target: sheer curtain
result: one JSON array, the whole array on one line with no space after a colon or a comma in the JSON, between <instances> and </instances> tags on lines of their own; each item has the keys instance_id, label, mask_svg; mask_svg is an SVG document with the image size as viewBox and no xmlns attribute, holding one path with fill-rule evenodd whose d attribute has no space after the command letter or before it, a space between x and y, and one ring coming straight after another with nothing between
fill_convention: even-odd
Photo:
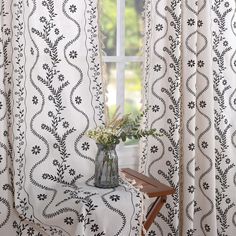
<instances>
[{"instance_id":1,"label":"sheer curtain","mask_svg":"<svg viewBox=\"0 0 236 236\"><path fill-rule=\"evenodd\" d=\"M99 189L93 187L94 158L96 152L95 143L86 136L86 130L102 123L104 105L103 101L98 24L98 0L85 0L81 1L69 0L60 1L56 0L1 0L0 5L0 151L0 235L14 236L19 235L124 235L138 235L141 229L142 197L137 191L127 183L123 183L116 189Z\"/></svg>"},{"instance_id":2,"label":"sheer curtain","mask_svg":"<svg viewBox=\"0 0 236 236\"><path fill-rule=\"evenodd\" d=\"M163 136L156 139L150 138L142 142L141 149L140 170L175 188L176 192L168 201L157 218L147 236L164 235L197 235L236 235L236 134L236 14L236 4L234 0L193 1L189 0L180 1L162 0L147 0L145 8L145 57L143 93L143 100L145 105L150 107L145 117L144 125L159 129Z\"/></svg>"}]
</instances>

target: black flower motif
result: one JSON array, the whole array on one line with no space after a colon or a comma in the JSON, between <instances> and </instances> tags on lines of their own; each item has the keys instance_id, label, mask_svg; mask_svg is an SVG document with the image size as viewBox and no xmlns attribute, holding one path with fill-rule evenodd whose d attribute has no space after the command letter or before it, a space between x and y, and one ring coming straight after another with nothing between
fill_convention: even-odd
<instances>
[{"instance_id":1,"label":"black flower motif","mask_svg":"<svg viewBox=\"0 0 236 236\"><path fill-rule=\"evenodd\" d=\"M80 222L83 222L84 220L84 215L82 214L80 214L78 218L79 223Z\"/></svg>"},{"instance_id":2,"label":"black flower motif","mask_svg":"<svg viewBox=\"0 0 236 236\"><path fill-rule=\"evenodd\" d=\"M193 26L195 24L195 20L192 18L191 18L187 20L187 24L190 26Z\"/></svg>"},{"instance_id":3,"label":"black flower motif","mask_svg":"<svg viewBox=\"0 0 236 236\"><path fill-rule=\"evenodd\" d=\"M227 7L229 7L229 2L225 2L224 6Z\"/></svg>"},{"instance_id":4,"label":"black flower motif","mask_svg":"<svg viewBox=\"0 0 236 236\"><path fill-rule=\"evenodd\" d=\"M228 84L227 83L227 80L223 80L222 83L224 85Z\"/></svg>"},{"instance_id":5,"label":"black flower motif","mask_svg":"<svg viewBox=\"0 0 236 236\"><path fill-rule=\"evenodd\" d=\"M32 101L34 105L37 105L38 103L38 98L35 96L33 96Z\"/></svg>"},{"instance_id":6,"label":"black flower motif","mask_svg":"<svg viewBox=\"0 0 236 236\"><path fill-rule=\"evenodd\" d=\"M154 112L157 112L161 109L160 108L158 105L154 105L152 108L153 113Z\"/></svg>"},{"instance_id":7,"label":"black flower motif","mask_svg":"<svg viewBox=\"0 0 236 236\"><path fill-rule=\"evenodd\" d=\"M161 31L163 29L163 25L161 24L157 24L155 28L157 32L158 31Z\"/></svg>"},{"instance_id":8,"label":"black flower motif","mask_svg":"<svg viewBox=\"0 0 236 236\"><path fill-rule=\"evenodd\" d=\"M195 188L193 185L190 185L188 188L189 193L193 193Z\"/></svg>"},{"instance_id":9,"label":"black flower motif","mask_svg":"<svg viewBox=\"0 0 236 236\"><path fill-rule=\"evenodd\" d=\"M205 64L203 60L199 60L198 63L198 67L201 67L199 68L204 67L204 63Z\"/></svg>"},{"instance_id":10,"label":"black flower motif","mask_svg":"<svg viewBox=\"0 0 236 236\"><path fill-rule=\"evenodd\" d=\"M81 147L82 147L83 150L86 151L88 150L90 146L88 142L84 142Z\"/></svg>"},{"instance_id":11,"label":"black flower motif","mask_svg":"<svg viewBox=\"0 0 236 236\"><path fill-rule=\"evenodd\" d=\"M76 104L80 104L82 102L82 98L80 96L76 96L75 99Z\"/></svg>"},{"instance_id":12,"label":"black flower motif","mask_svg":"<svg viewBox=\"0 0 236 236\"><path fill-rule=\"evenodd\" d=\"M27 235L32 236L33 235L35 230L34 229L33 227L29 227L29 229L27 231Z\"/></svg>"},{"instance_id":13,"label":"black flower motif","mask_svg":"<svg viewBox=\"0 0 236 236\"><path fill-rule=\"evenodd\" d=\"M43 64L43 69L46 70L49 68L48 64L46 63Z\"/></svg>"},{"instance_id":14,"label":"black flower motif","mask_svg":"<svg viewBox=\"0 0 236 236\"><path fill-rule=\"evenodd\" d=\"M43 16L40 17L40 22L44 23L45 21L46 23L46 18Z\"/></svg>"},{"instance_id":15,"label":"black flower motif","mask_svg":"<svg viewBox=\"0 0 236 236\"><path fill-rule=\"evenodd\" d=\"M3 105L1 101L0 102L0 110L1 110Z\"/></svg>"},{"instance_id":16,"label":"black flower motif","mask_svg":"<svg viewBox=\"0 0 236 236\"><path fill-rule=\"evenodd\" d=\"M40 146L36 145L34 146L33 146L31 150L32 154L36 155L40 153L41 151L41 150Z\"/></svg>"},{"instance_id":17,"label":"black flower motif","mask_svg":"<svg viewBox=\"0 0 236 236\"><path fill-rule=\"evenodd\" d=\"M71 52L70 50L69 57L73 59L77 58L78 54L75 50L72 50Z\"/></svg>"},{"instance_id":18,"label":"black flower motif","mask_svg":"<svg viewBox=\"0 0 236 236\"><path fill-rule=\"evenodd\" d=\"M8 136L8 131L6 129L3 133L3 134L5 137Z\"/></svg>"},{"instance_id":19,"label":"black flower motif","mask_svg":"<svg viewBox=\"0 0 236 236\"><path fill-rule=\"evenodd\" d=\"M202 147L202 148L206 149L208 147L208 143L205 141L203 141L201 145Z\"/></svg>"},{"instance_id":20,"label":"black flower motif","mask_svg":"<svg viewBox=\"0 0 236 236\"><path fill-rule=\"evenodd\" d=\"M64 128L68 128L69 126L69 124L66 120L64 123L63 121L63 126Z\"/></svg>"},{"instance_id":21,"label":"black flower motif","mask_svg":"<svg viewBox=\"0 0 236 236\"><path fill-rule=\"evenodd\" d=\"M160 66L162 65L157 64L156 65L155 64L153 68L155 72L156 72L160 71L162 67Z\"/></svg>"},{"instance_id":22,"label":"black flower motif","mask_svg":"<svg viewBox=\"0 0 236 236\"><path fill-rule=\"evenodd\" d=\"M45 200L47 197L47 195L45 194L38 194L37 197L40 201Z\"/></svg>"},{"instance_id":23,"label":"black flower motif","mask_svg":"<svg viewBox=\"0 0 236 236\"><path fill-rule=\"evenodd\" d=\"M16 221L13 221L13 228L16 228L18 225Z\"/></svg>"},{"instance_id":24,"label":"black flower motif","mask_svg":"<svg viewBox=\"0 0 236 236\"><path fill-rule=\"evenodd\" d=\"M6 28L4 31L4 32L6 35L10 35L11 31L9 28Z\"/></svg>"},{"instance_id":25,"label":"black flower motif","mask_svg":"<svg viewBox=\"0 0 236 236\"><path fill-rule=\"evenodd\" d=\"M206 102L204 101L200 101L200 104L199 104L201 108L205 108L206 106Z\"/></svg>"},{"instance_id":26,"label":"black flower motif","mask_svg":"<svg viewBox=\"0 0 236 236\"><path fill-rule=\"evenodd\" d=\"M188 231L187 229L187 236L193 236L194 234L194 230L193 229L189 229Z\"/></svg>"},{"instance_id":27,"label":"black flower motif","mask_svg":"<svg viewBox=\"0 0 236 236\"><path fill-rule=\"evenodd\" d=\"M72 225L74 220L70 217L66 217L64 220L65 223L69 225Z\"/></svg>"},{"instance_id":28,"label":"black flower motif","mask_svg":"<svg viewBox=\"0 0 236 236\"><path fill-rule=\"evenodd\" d=\"M195 61L193 60L189 60L187 64L189 67L194 67L195 65Z\"/></svg>"},{"instance_id":29,"label":"black flower motif","mask_svg":"<svg viewBox=\"0 0 236 236\"><path fill-rule=\"evenodd\" d=\"M65 75L60 74L58 77L59 82L60 81L63 81L65 77L63 76Z\"/></svg>"},{"instance_id":30,"label":"black flower motif","mask_svg":"<svg viewBox=\"0 0 236 236\"><path fill-rule=\"evenodd\" d=\"M59 164L58 160L54 159L53 161L53 165L56 166L60 165Z\"/></svg>"},{"instance_id":31,"label":"black flower motif","mask_svg":"<svg viewBox=\"0 0 236 236\"><path fill-rule=\"evenodd\" d=\"M188 107L191 109L193 109L195 107L195 103L192 101L188 103Z\"/></svg>"},{"instance_id":32,"label":"black flower motif","mask_svg":"<svg viewBox=\"0 0 236 236\"><path fill-rule=\"evenodd\" d=\"M153 145L150 149L151 153L156 153L158 151L158 147L154 145L154 147Z\"/></svg>"},{"instance_id":33,"label":"black flower motif","mask_svg":"<svg viewBox=\"0 0 236 236\"><path fill-rule=\"evenodd\" d=\"M230 198L226 198L225 202L228 204L230 204L231 200Z\"/></svg>"},{"instance_id":34,"label":"black flower motif","mask_svg":"<svg viewBox=\"0 0 236 236\"><path fill-rule=\"evenodd\" d=\"M49 174L44 173L43 175L42 173L42 178L45 179L47 179L48 175Z\"/></svg>"},{"instance_id":35,"label":"black flower motif","mask_svg":"<svg viewBox=\"0 0 236 236\"><path fill-rule=\"evenodd\" d=\"M44 48L44 53L46 53L46 54L50 52L48 48Z\"/></svg>"},{"instance_id":36,"label":"black flower motif","mask_svg":"<svg viewBox=\"0 0 236 236\"><path fill-rule=\"evenodd\" d=\"M49 111L48 114L49 117L53 117L53 112L51 111Z\"/></svg>"},{"instance_id":37,"label":"black flower motif","mask_svg":"<svg viewBox=\"0 0 236 236\"><path fill-rule=\"evenodd\" d=\"M228 46L228 41L225 40L223 43L223 46L226 46L224 47Z\"/></svg>"},{"instance_id":38,"label":"black flower motif","mask_svg":"<svg viewBox=\"0 0 236 236\"><path fill-rule=\"evenodd\" d=\"M120 196L118 195L111 195L110 198L111 200L117 202L119 199L120 201Z\"/></svg>"},{"instance_id":39,"label":"black flower motif","mask_svg":"<svg viewBox=\"0 0 236 236\"><path fill-rule=\"evenodd\" d=\"M54 32L57 36L60 32L59 29L56 28L54 31Z\"/></svg>"},{"instance_id":40,"label":"black flower motif","mask_svg":"<svg viewBox=\"0 0 236 236\"><path fill-rule=\"evenodd\" d=\"M69 10L71 13L75 13L77 11L77 7L73 4L74 5L70 5Z\"/></svg>"},{"instance_id":41,"label":"black flower motif","mask_svg":"<svg viewBox=\"0 0 236 236\"><path fill-rule=\"evenodd\" d=\"M197 27L202 27L203 25L203 21L202 20L198 20L197 25L199 26Z\"/></svg>"},{"instance_id":42,"label":"black flower motif","mask_svg":"<svg viewBox=\"0 0 236 236\"><path fill-rule=\"evenodd\" d=\"M156 236L156 232L154 230L150 230L148 234L148 236Z\"/></svg>"},{"instance_id":43,"label":"black flower motif","mask_svg":"<svg viewBox=\"0 0 236 236\"><path fill-rule=\"evenodd\" d=\"M225 162L227 163L225 164L230 164L230 158L226 158Z\"/></svg>"},{"instance_id":44,"label":"black flower motif","mask_svg":"<svg viewBox=\"0 0 236 236\"><path fill-rule=\"evenodd\" d=\"M195 148L195 144L193 143L191 143L188 145L188 149L191 151L193 151Z\"/></svg>"},{"instance_id":45,"label":"black flower motif","mask_svg":"<svg viewBox=\"0 0 236 236\"><path fill-rule=\"evenodd\" d=\"M203 187L205 190L209 189L209 184L206 182L203 183Z\"/></svg>"},{"instance_id":46,"label":"black flower motif","mask_svg":"<svg viewBox=\"0 0 236 236\"><path fill-rule=\"evenodd\" d=\"M74 169L70 169L69 172L69 173L71 176L75 175L75 170Z\"/></svg>"},{"instance_id":47,"label":"black flower motif","mask_svg":"<svg viewBox=\"0 0 236 236\"><path fill-rule=\"evenodd\" d=\"M91 224L91 232L97 232L99 228L97 224L93 224L92 226Z\"/></svg>"}]
</instances>

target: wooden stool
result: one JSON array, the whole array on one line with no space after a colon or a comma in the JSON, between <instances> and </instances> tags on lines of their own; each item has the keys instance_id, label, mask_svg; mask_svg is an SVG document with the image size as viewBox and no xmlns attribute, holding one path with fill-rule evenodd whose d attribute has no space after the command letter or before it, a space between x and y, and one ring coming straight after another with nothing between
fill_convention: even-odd
<instances>
[{"instance_id":1,"label":"wooden stool","mask_svg":"<svg viewBox=\"0 0 236 236\"><path fill-rule=\"evenodd\" d=\"M156 199L148 212L146 217L146 221L143 224L146 231L149 229L155 218L164 204L166 203L167 195L170 195L176 192L175 191L174 189L162 183L151 177L146 176L140 173L129 168L124 168L120 170L125 176L128 179L135 180L135 186L137 185L138 186L142 185L143 187L140 191L148 195L149 198L156 198ZM141 234L144 235L144 233Z\"/></svg>"}]
</instances>

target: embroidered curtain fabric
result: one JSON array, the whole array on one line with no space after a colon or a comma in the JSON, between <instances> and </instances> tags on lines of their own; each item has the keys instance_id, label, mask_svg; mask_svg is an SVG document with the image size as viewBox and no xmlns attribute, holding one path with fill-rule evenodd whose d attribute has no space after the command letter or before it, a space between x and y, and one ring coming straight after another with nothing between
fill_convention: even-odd
<instances>
[{"instance_id":1,"label":"embroidered curtain fabric","mask_svg":"<svg viewBox=\"0 0 236 236\"><path fill-rule=\"evenodd\" d=\"M144 125L159 129L164 136L156 139L150 138L142 143L141 151L140 170L168 184L176 189L176 194L169 198L167 202L147 236L164 235L207 235L211 236L220 235L236 235L236 126L235 120L236 114L236 5L235 0L214 0L210 1L202 0L197 1L187 0L180 1L170 0L147 0L145 8L145 56L143 96L144 104L150 107L145 117Z\"/></svg>"},{"instance_id":2,"label":"embroidered curtain fabric","mask_svg":"<svg viewBox=\"0 0 236 236\"><path fill-rule=\"evenodd\" d=\"M0 4L0 100L0 186L1 190L0 203L0 235L14 236L19 235L72 235L139 235L141 226L140 221L142 214L142 196L127 183L121 181L121 186L116 189L99 189L93 187L94 158L96 153L96 144L85 135L86 130L102 123L103 117L103 91L101 77L100 50L98 32L98 2L94 0L75 1L71 0L2 0Z\"/></svg>"}]
</instances>

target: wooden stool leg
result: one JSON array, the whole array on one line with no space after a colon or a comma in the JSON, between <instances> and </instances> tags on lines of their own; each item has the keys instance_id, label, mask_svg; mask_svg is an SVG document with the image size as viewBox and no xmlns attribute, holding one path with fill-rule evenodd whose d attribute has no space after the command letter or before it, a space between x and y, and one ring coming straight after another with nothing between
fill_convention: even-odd
<instances>
[{"instance_id":1,"label":"wooden stool leg","mask_svg":"<svg viewBox=\"0 0 236 236\"><path fill-rule=\"evenodd\" d=\"M144 229L147 231L148 230L155 219L155 218L164 204L166 203L167 196L160 196L162 197L158 197L153 204L153 205L149 211L146 217L146 221L144 223ZM142 236L144 236L144 233L142 233Z\"/></svg>"}]
</instances>

